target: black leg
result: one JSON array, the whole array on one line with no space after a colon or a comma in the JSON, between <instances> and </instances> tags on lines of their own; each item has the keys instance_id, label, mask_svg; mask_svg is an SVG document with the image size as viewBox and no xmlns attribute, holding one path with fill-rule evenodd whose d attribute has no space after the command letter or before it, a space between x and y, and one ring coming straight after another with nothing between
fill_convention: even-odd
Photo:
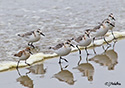
<instances>
[{"instance_id":1,"label":"black leg","mask_svg":"<svg viewBox=\"0 0 125 88\"><path fill-rule=\"evenodd\" d=\"M59 64L61 64L61 59L65 61L65 62L69 62L64 58L63 59L60 55Z\"/></svg>"},{"instance_id":2,"label":"black leg","mask_svg":"<svg viewBox=\"0 0 125 88\"><path fill-rule=\"evenodd\" d=\"M94 36L93 41L93 47L95 47L95 42L94 44L95 38Z\"/></svg>"},{"instance_id":3,"label":"black leg","mask_svg":"<svg viewBox=\"0 0 125 88\"><path fill-rule=\"evenodd\" d=\"M85 47L85 51L86 51L88 57L89 54L87 50L87 47Z\"/></svg>"},{"instance_id":4,"label":"black leg","mask_svg":"<svg viewBox=\"0 0 125 88\"><path fill-rule=\"evenodd\" d=\"M96 53L96 52L94 48L95 46L94 42L95 38L94 36L93 41L93 51L95 55Z\"/></svg>"},{"instance_id":5,"label":"black leg","mask_svg":"<svg viewBox=\"0 0 125 88\"><path fill-rule=\"evenodd\" d=\"M18 66L20 62L20 59L17 64L16 68L18 71Z\"/></svg>"},{"instance_id":6,"label":"black leg","mask_svg":"<svg viewBox=\"0 0 125 88\"><path fill-rule=\"evenodd\" d=\"M34 44L33 46L33 41L31 44L31 47L35 48Z\"/></svg>"},{"instance_id":7,"label":"black leg","mask_svg":"<svg viewBox=\"0 0 125 88\"><path fill-rule=\"evenodd\" d=\"M78 46L77 44L76 46L78 50L80 55L81 55L81 51Z\"/></svg>"},{"instance_id":8,"label":"black leg","mask_svg":"<svg viewBox=\"0 0 125 88\"><path fill-rule=\"evenodd\" d=\"M28 46L31 46L32 48L36 48L35 47L32 42L30 43L29 41Z\"/></svg>"},{"instance_id":9,"label":"black leg","mask_svg":"<svg viewBox=\"0 0 125 88\"><path fill-rule=\"evenodd\" d=\"M113 32L113 30L111 30L111 32L115 40L117 40L117 38L115 36Z\"/></svg>"},{"instance_id":10,"label":"black leg","mask_svg":"<svg viewBox=\"0 0 125 88\"><path fill-rule=\"evenodd\" d=\"M30 64L26 62L26 59L25 62L29 67L30 65Z\"/></svg>"},{"instance_id":11,"label":"black leg","mask_svg":"<svg viewBox=\"0 0 125 88\"><path fill-rule=\"evenodd\" d=\"M61 70L63 70L61 63L59 63Z\"/></svg>"},{"instance_id":12,"label":"black leg","mask_svg":"<svg viewBox=\"0 0 125 88\"><path fill-rule=\"evenodd\" d=\"M104 41L110 46L112 45L110 44L106 41L105 37L104 36Z\"/></svg>"},{"instance_id":13,"label":"black leg","mask_svg":"<svg viewBox=\"0 0 125 88\"><path fill-rule=\"evenodd\" d=\"M61 64L61 55L59 59L59 64Z\"/></svg>"}]
</instances>

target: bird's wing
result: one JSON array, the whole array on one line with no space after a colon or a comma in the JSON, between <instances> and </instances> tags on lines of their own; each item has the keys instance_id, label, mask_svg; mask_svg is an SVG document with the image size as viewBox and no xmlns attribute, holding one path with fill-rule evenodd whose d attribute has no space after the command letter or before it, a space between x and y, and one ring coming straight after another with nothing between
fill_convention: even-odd
<instances>
[{"instance_id":1,"label":"bird's wing","mask_svg":"<svg viewBox=\"0 0 125 88\"><path fill-rule=\"evenodd\" d=\"M21 34L18 36L25 37L29 37L30 36L35 32L33 31L29 32L28 32L21 35Z\"/></svg>"},{"instance_id":2,"label":"bird's wing","mask_svg":"<svg viewBox=\"0 0 125 88\"><path fill-rule=\"evenodd\" d=\"M62 43L58 44L54 47L52 48L55 50L59 49L59 48L63 47L63 45L65 44Z\"/></svg>"},{"instance_id":3,"label":"bird's wing","mask_svg":"<svg viewBox=\"0 0 125 88\"><path fill-rule=\"evenodd\" d=\"M22 51L18 52L20 53L14 54L14 56L21 57L23 53Z\"/></svg>"},{"instance_id":4,"label":"bird's wing","mask_svg":"<svg viewBox=\"0 0 125 88\"><path fill-rule=\"evenodd\" d=\"M82 39L82 36L79 36L79 37L74 40L79 43Z\"/></svg>"}]
</instances>

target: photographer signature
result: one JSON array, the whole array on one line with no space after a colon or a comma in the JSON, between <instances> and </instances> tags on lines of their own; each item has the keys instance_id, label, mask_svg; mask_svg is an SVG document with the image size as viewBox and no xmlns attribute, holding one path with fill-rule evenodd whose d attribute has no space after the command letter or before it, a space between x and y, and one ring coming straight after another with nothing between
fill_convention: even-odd
<instances>
[{"instance_id":1,"label":"photographer signature","mask_svg":"<svg viewBox=\"0 0 125 88\"><path fill-rule=\"evenodd\" d=\"M114 86L118 85L121 85L121 83L117 82L105 82L105 85L109 87L112 85L116 85Z\"/></svg>"}]
</instances>

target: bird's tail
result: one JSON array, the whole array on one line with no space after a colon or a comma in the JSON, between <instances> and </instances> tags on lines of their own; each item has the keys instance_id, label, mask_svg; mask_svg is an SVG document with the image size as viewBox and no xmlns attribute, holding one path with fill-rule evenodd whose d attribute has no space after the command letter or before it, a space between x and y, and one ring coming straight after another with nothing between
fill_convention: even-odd
<instances>
[{"instance_id":1,"label":"bird's tail","mask_svg":"<svg viewBox=\"0 0 125 88\"><path fill-rule=\"evenodd\" d=\"M14 56L19 56L16 54L14 54Z\"/></svg>"},{"instance_id":2,"label":"bird's tail","mask_svg":"<svg viewBox=\"0 0 125 88\"><path fill-rule=\"evenodd\" d=\"M24 35L18 34L17 35L17 36L22 37L24 37Z\"/></svg>"},{"instance_id":3,"label":"bird's tail","mask_svg":"<svg viewBox=\"0 0 125 88\"><path fill-rule=\"evenodd\" d=\"M52 49L52 47L47 48L50 49Z\"/></svg>"},{"instance_id":4,"label":"bird's tail","mask_svg":"<svg viewBox=\"0 0 125 88\"><path fill-rule=\"evenodd\" d=\"M19 34L16 35L21 37L21 35Z\"/></svg>"}]
</instances>

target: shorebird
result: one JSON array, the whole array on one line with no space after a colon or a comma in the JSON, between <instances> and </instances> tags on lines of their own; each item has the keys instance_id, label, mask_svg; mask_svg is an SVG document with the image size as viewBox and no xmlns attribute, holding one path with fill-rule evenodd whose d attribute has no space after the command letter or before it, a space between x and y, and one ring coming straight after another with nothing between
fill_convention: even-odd
<instances>
[{"instance_id":1,"label":"shorebird","mask_svg":"<svg viewBox=\"0 0 125 88\"><path fill-rule=\"evenodd\" d=\"M40 31L42 30L38 29L37 30L29 32L23 34L19 34L17 35L23 38L27 41L28 41L28 45L34 48L35 48L33 44L35 42L39 41L41 37L40 35L46 36Z\"/></svg>"},{"instance_id":2,"label":"shorebird","mask_svg":"<svg viewBox=\"0 0 125 88\"><path fill-rule=\"evenodd\" d=\"M19 57L19 60L16 67L18 70L18 66L21 60L25 60L25 63L30 66L31 65L26 62L26 61L30 56L30 54L32 54L29 47L27 47L27 48L21 51L20 51L16 54L13 55Z\"/></svg>"},{"instance_id":3,"label":"shorebird","mask_svg":"<svg viewBox=\"0 0 125 88\"><path fill-rule=\"evenodd\" d=\"M59 63L60 65L61 63L61 59L67 61L65 62L69 62L64 58L61 57L64 56L68 55L71 51L71 46L74 47L73 45L72 45L70 40L68 40L63 43L58 44L54 47L49 47L49 49L52 49L56 54L60 56Z\"/></svg>"},{"instance_id":4,"label":"shorebird","mask_svg":"<svg viewBox=\"0 0 125 88\"><path fill-rule=\"evenodd\" d=\"M93 44L94 46L94 42L95 38L99 37L103 38L105 42L109 45L111 45L106 41L105 36L105 35L108 31L110 27L114 27L114 26L110 21L109 19L105 19L102 23L101 25L100 23L100 27L99 25L97 29L86 29L89 31L94 34L93 40Z\"/></svg>"},{"instance_id":5,"label":"shorebird","mask_svg":"<svg viewBox=\"0 0 125 88\"><path fill-rule=\"evenodd\" d=\"M110 13L108 16L108 18L103 20L102 23L99 23L101 24L99 25L94 28L99 28L97 27L101 26L101 25L102 24L106 21L104 20L109 20L112 25L113 23L114 26L110 25L109 27L109 31L110 29L113 36L115 40L116 39L113 32L113 28L115 27L115 22L116 21L114 15L113 17L113 13Z\"/></svg>"},{"instance_id":6,"label":"shorebird","mask_svg":"<svg viewBox=\"0 0 125 88\"><path fill-rule=\"evenodd\" d=\"M116 21L113 15L113 13L111 13L108 17L108 18L113 25L115 26L115 21ZM116 39L114 35L113 30L114 27L113 26L109 26L109 30L110 29L112 34L114 38L115 39Z\"/></svg>"},{"instance_id":7,"label":"shorebird","mask_svg":"<svg viewBox=\"0 0 125 88\"><path fill-rule=\"evenodd\" d=\"M91 44L92 38L91 39L89 33L90 35L90 31L88 30L86 30L84 35L80 36L79 37L75 39L73 37L72 41L73 39L76 43L76 47L78 48L79 52L80 56L81 55L81 51L79 47L79 46L84 47L85 47L85 49L88 57L89 54L87 50L87 46L89 46Z\"/></svg>"}]
</instances>

